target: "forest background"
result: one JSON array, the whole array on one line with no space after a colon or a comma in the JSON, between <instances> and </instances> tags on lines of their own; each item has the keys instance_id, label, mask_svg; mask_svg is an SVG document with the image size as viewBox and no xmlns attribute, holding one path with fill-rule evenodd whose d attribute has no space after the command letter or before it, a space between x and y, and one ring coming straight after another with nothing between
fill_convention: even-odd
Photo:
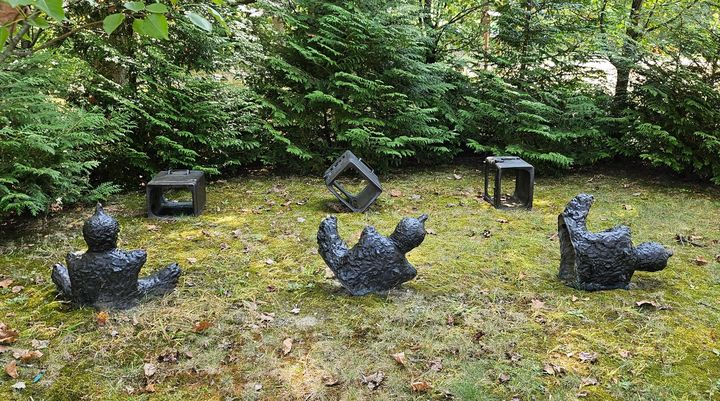
<instances>
[{"instance_id":1,"label":"forest background","mask_svg":"<svg viewBox=\"0 0 720 401\"><path fill-rule=\"evenodd\" d=\"M281 172L317 173L348 148L380 170L420 164L435 165L466 155L507 154L520 156L545 171L559 171L606 161L642 163L720 184L720 2L696 0L517 0L486 1L392 0L336 1L170 0L154 3L101 0L0 0L0 219L54 212L74 203L100 200L115 192L140 188L154 172L172 167L204 170L212 177L232 176L249 168L272 167Z\"/></svg>"}]
</instances>

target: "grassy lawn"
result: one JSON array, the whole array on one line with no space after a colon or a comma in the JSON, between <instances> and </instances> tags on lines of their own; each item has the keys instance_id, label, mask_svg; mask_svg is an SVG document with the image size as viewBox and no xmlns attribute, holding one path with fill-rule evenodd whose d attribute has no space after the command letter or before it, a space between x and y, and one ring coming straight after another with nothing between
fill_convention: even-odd
<instances>
[{"instance_id":1,"label":"grassy lawn","mask_svg":"<svg viewBox=\"0 0 720 401\"><path fill-rule=\"evenodd\" d=\"M93 212L90 207L68 211L47 221L39 220L19 233L5 233L0 246L0 277L15 281L0 292L0 321L21 332L18 341L0 354L3 367L12 360L14 351L41 348L42 358L17 362L19 379L1 373L1 399L46 400L447 400L720 400L720 266L715 255L720 253L720 193L716 190L617 174L538 178L533 211L496 211L479 199L480 172L462 167L383 178L385 192L366 214L336 213L333 200L318 178L252 176L209 185L207 210L201 217L152 222L144 217L144 199L140 193L117 197L105 209L121 221L121 247L147 249L145 275L175 260L185 269L177 291L163 298L151 300L130 311L111 311L105 324L93 309L72 309L56 299L49 268L71 250L86 249L81 236L81 224ZM671 247L675 253L664 272L635 274L633 289L590 293L568 288L556 279L559 259L557 216L572 197L583 191L597 196L589 220L589 229L600 230L620 223L632 227L635 243L654 240ZM426 241L408 256L418 270L417 278L385 296L350 297L327 274L314 237L320 220L329 213L338 214L340 233L352 246L367 223L388 235L401 217L429 213ZM674 241L675 234L696 235L705 247L682 246ZM361 379L381 371L385 379L373 390ZM653 300L660 308L637 308L636 301ZM18 391L10 387L21 380L28 388ZM709 263L701 265L694 260L700 256ZM414 387L432 386L424 391L412 391ZM25 287L15 294L10 287Z\"/></svg>"}]
</instances>

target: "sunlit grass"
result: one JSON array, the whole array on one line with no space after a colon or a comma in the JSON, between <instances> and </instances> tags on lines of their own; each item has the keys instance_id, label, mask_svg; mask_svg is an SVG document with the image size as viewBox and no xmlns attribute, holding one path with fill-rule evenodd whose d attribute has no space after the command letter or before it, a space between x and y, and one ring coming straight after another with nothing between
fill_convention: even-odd
<instances>
[{"instance_id":1,"label":"sunlit grass","mask_svg":"<svg viewBox=\"0 0 720 401\"><path fill-rule=\"evenodd\" d=\"M375 225L381 233L389 233L402 216L430 214L427 226L434 234L408 256L418 268L418 278L385 296L351 297L326 276L325 265L317 253L315 235L320 220L332 211L333 200L320 179L251 176L209 185L207 211L200 217L157 222L143 217L144 200L139 193L118 197L106 208L122 222L121 247L148 249L147 273L175 260L185 269L177 291L126 312L111 312L108 324L99 327L92 309L73 310L57 300L49 276L51 264L63 260L65 252L84 248L79 229L92 208L70 211L7 238L0 249L0 274L25 287L19 294L0 289L0 321L20 330L20 339L12 349L31 349L31 339L51 340L41 359L19 365L19 380L0 378L0 397L26 399L299 400L508 400L584 399L595 400L711 400L720 398L720 265L714 258L720 251L720 197L717 191L615 174L538 178L533 211L497 211L480 201L480 173L467 167L384 177L385 192L366 214L339 213L340 234L352 245L366 224ZM636 243L653 239L672 247L676 254L662 273L636 273L633 290L587 293L568 288L556 279L560 248L554 235L558 216L567 201L579 192L593 193L597 200L589 218L590 229L601 230L620 223L631 226ZM673 240L676 233L699 236L705 247L682 247ZM379 370L386 378L377 390L369 390L360 379ZM633 304L645 298L673 308L666 310L638 310ZM412 393L412 381L429 381L433 389L426 393ZM547 363L562 367L566 373L552 376L542 370ZM207 331L194 333L193 326L202 319L214 324ZM596 363L581 362L579 352L597 352ZM144 363L156 364L157 372L148 380L143 373ZM157 357L178 351L177 362L160 362ZM283 357L282 341L293 338L292 352ZM398 365L391 355L405 352L407 366ZM10 387L21 379L29 387L19 393ZM699 255L711 262L701 267L692 261ZM0 354L3 365L12 359L12 351ZM531 308L533 299L545 303L542 308ZM35 384L31 380L43 369L45 375Z\"/></svg>"}]
</instances>

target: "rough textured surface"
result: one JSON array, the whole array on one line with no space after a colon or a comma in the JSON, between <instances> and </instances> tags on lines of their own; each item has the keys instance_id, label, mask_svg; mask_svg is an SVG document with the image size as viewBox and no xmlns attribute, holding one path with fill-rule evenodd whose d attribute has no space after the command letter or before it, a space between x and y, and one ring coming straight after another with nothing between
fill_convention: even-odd
<instances>
[{"instance_id":1,"label":"rough textured surface","mask_svg":"<svg viewBox=\"0 0 720 401\"><path fill-rule=\"evenodd\" d=\"M61 297L70 300L77 305L90 305L99 309L112 308L125 309L134 306L139 298L148 295L158 295L171 291L176 285L181 272L178 264L171 264L149 277L138 279L139 273L147 258L145 250L124 251L117 248L117 239L120 227L117 221L103 211L102 206L98 204L94 215L83 225L83 235L89 250L85 253L72 252L67 255L67 267L61 264L54 265L51 277L56 286Z\"/></svg>"},{"instance_id":2,"label":"rough textured surface","mask_svg":"<svg viewBox=\"0 0 720 401\"><path fill-rule=\"evenodd\" d=\"M658 271L664 269L672 252L656 242L642 243L637 248L632 245L630 228L626 226L618 226L602 232L594 233L587 230L586 219L594 200L593 195L581 194L572 199L558 218L558 230L561 253L561 260L559 278L572 287L589 291L627 288L635 271Z\"/></svg>"},{"instance_id":3,"label":"rough textured surface","mask_svg":"<svg viewBox=\"0 0 720 401\"><path fill-rule=\"evenodd\" d=\"M317 236L320 254L343 286L353 295L365 295L371 293L384 293L402 283L413 279L417 273L416 269L406 259L405 254L422 243L426 234L424 226L427 215L423 215L418 218L403 218L389 237L385 237L377 232L373 226L366 226L361 235L359 242L350 250L346 244L340 237L337 228L337 218L333 216L326 217L321 223Z\"/></svg>"}]
</instances>

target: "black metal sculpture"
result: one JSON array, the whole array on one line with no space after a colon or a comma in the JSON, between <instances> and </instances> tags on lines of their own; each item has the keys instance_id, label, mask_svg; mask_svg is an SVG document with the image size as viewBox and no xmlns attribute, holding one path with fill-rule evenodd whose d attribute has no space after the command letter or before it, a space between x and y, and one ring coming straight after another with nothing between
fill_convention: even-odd
<instances>
[{"instance_id":1,"label":"black metal sculpture","mask_svg":"<svg viewBox=\"0 0 720 401\"><path fill-rule=\"evenodd\" d=\"M426 234L424 224L428 216L423 214L418 218L403 218L389 237L382 236L371 226L366 226L362 233L358 243L350 250L347 245L340 237L337 228L337 220L335 216L329 216L321 222L317 237L319 248L319 252L338 280L352 295L365 295L371 293L385 293L390 289L414 278L418 272L406 259L405 254L422 243Z\"/></svg>"},{"instance_id":2,"label":"black metal sculpture","mask_svg":"<svg viewBox=\"0 0 720 401\"><path fill-rule=\"evenodd\" d=\"M134 306L139 298L149 295L159 295L172 291L177 284L181 271L176 263L171 264L154 274L138 280L139 273L148 256L144 250L123 251L117 248L117 240L120 227L117 221L103 211L102 205L98 204L94 215L83 225L83 236L88 246L88 251L84 253L72 252L66 256L68 267L61 264L54 264L51 277L57 288L61 297L69 300L78 305L90 305L99 309L110 308L126 309Z\"/></svg>"},{"instance_id":3,"label":"black metal sculpture","mask_svg":"<svg viewBox=\"0 0 720 401\"><path fill-rule=\"evenodd\" d=\"M561 256L559 278L571 287L591 291L623 288L627 290L634 271L659 271L665 268L672 251L655 242L643 243L636 247L632 244L630 228L626 226L618 226L608 230L596 233L589 232L586 227L586 219L594 200L593 195L581 194L570 201L563 213L558 216L558 228Z\"/></svg>"}]
</instances>

